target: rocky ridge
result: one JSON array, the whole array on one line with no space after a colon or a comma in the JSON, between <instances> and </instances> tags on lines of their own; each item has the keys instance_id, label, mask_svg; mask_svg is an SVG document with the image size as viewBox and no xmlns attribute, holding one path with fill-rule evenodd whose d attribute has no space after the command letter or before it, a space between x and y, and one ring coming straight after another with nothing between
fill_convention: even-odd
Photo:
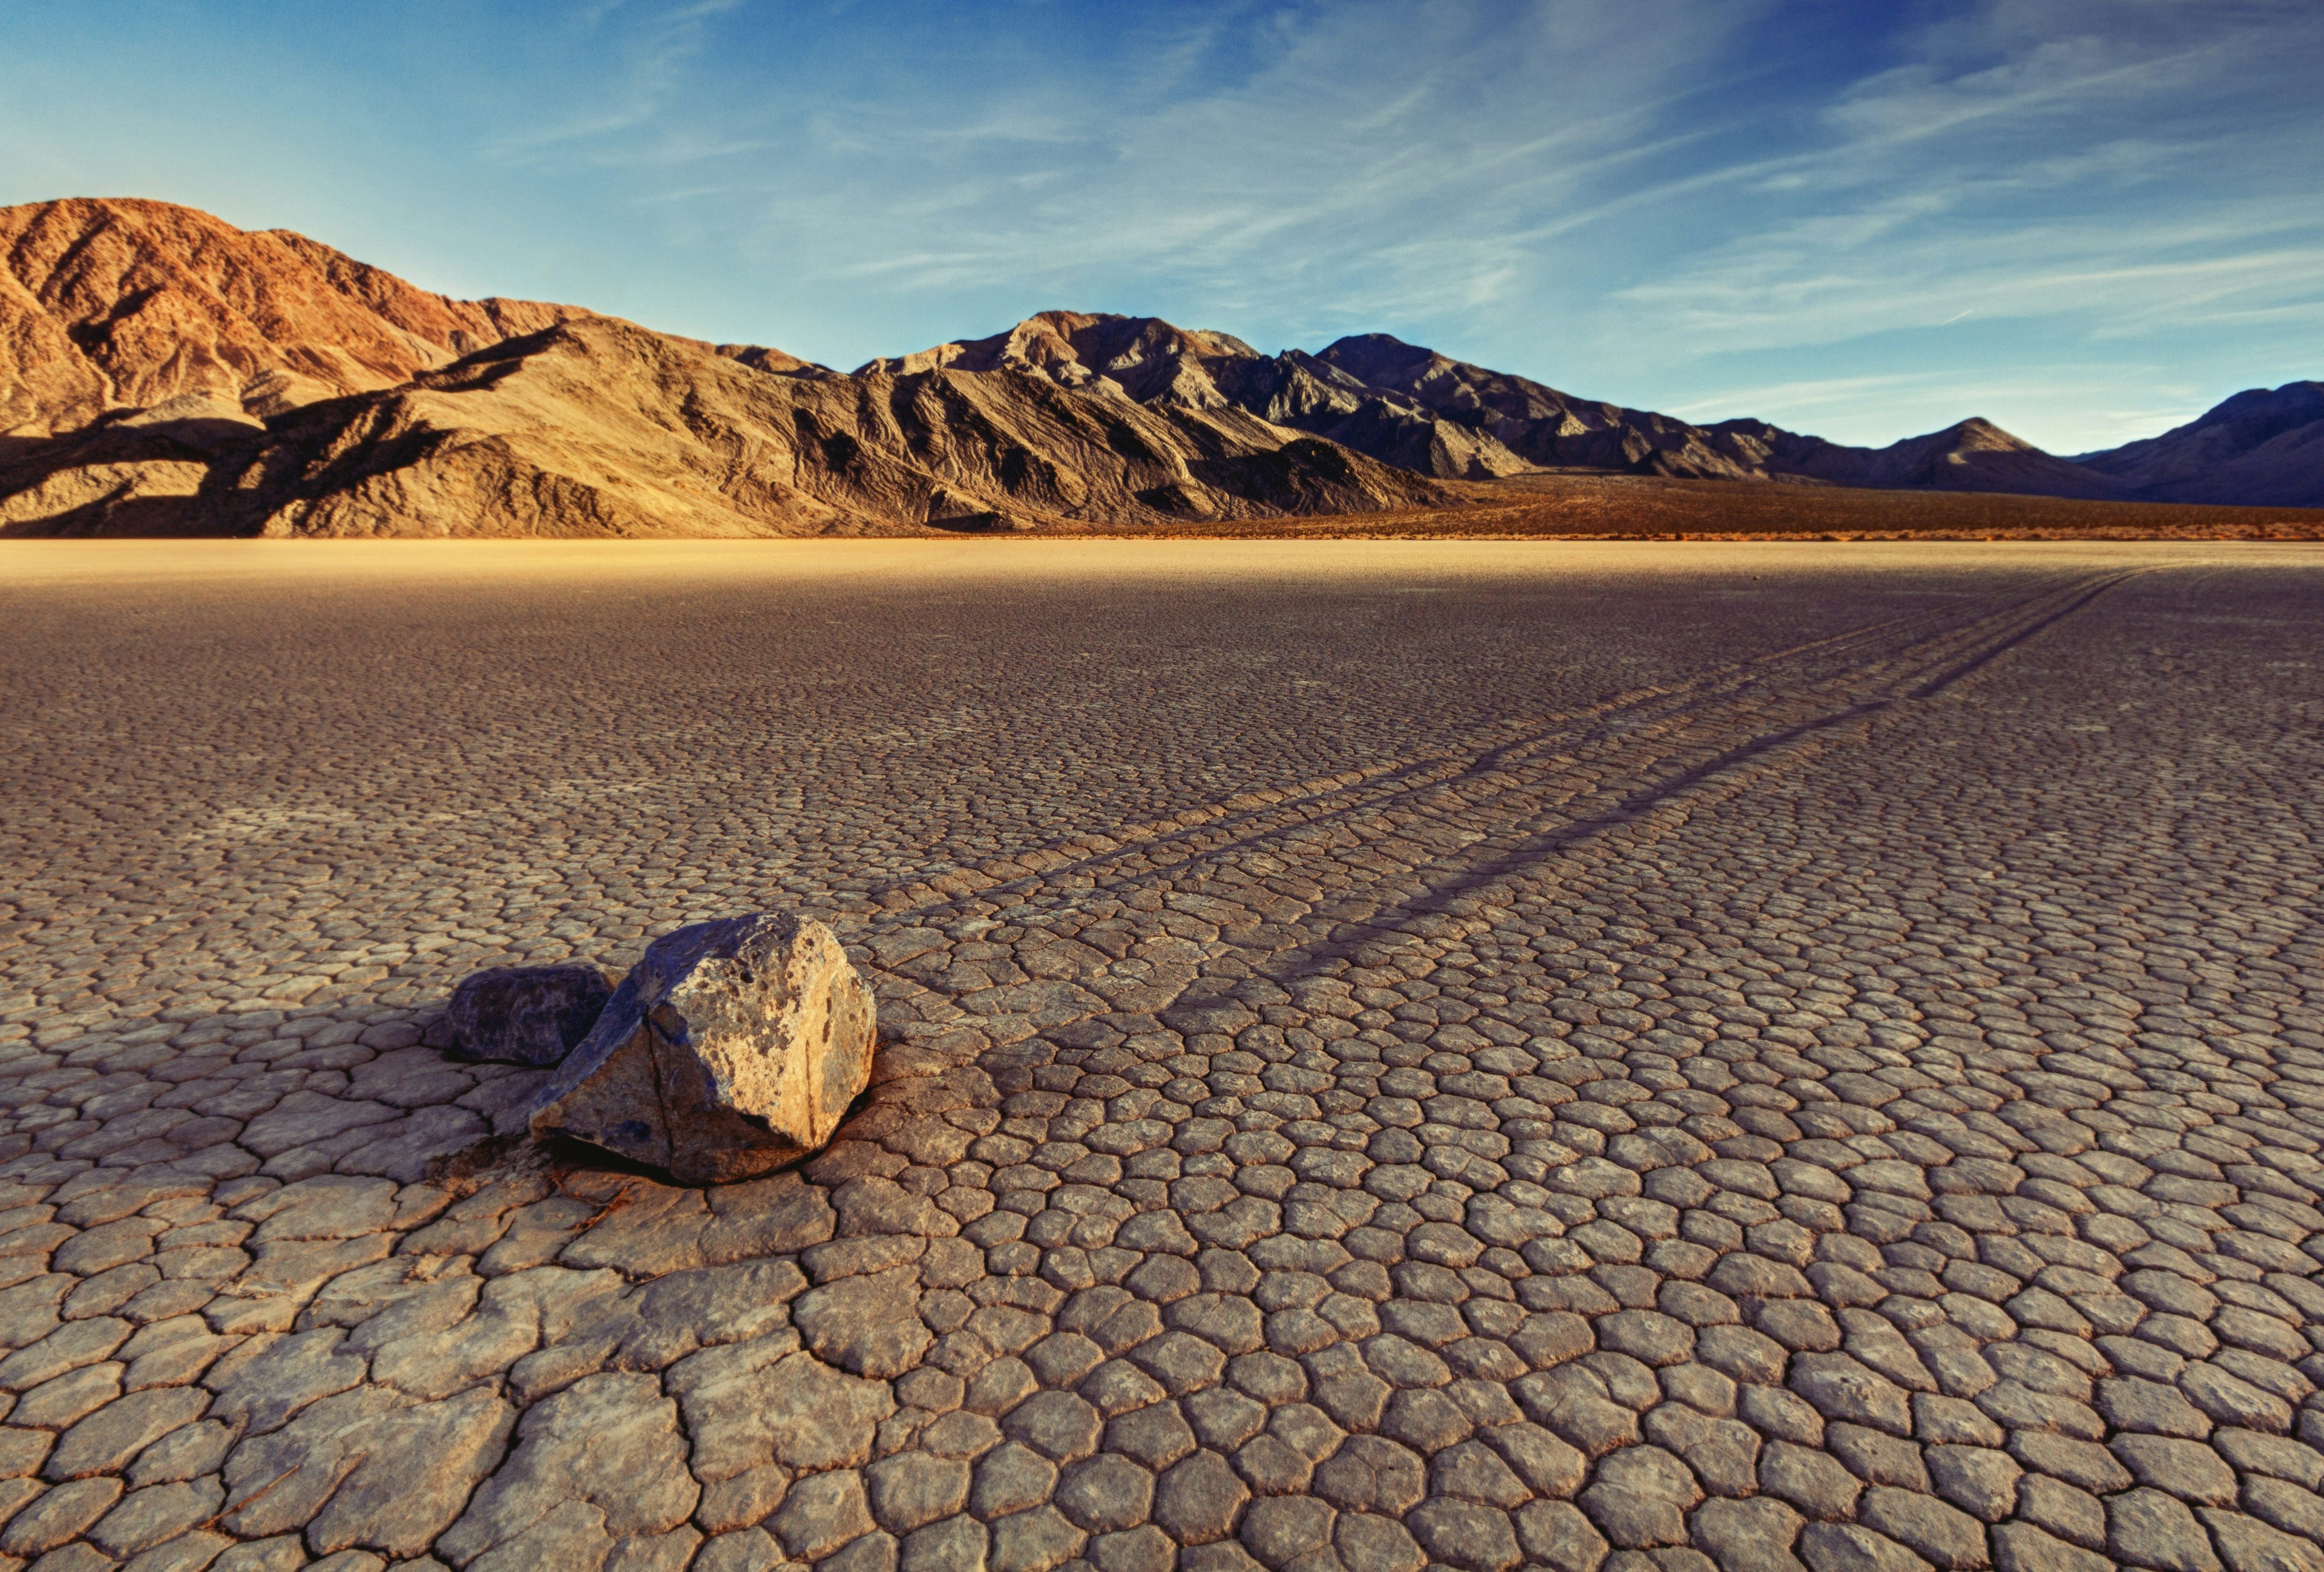
<instances>
[{"instance_id":1,"label":"rocky ridge","mask_svg":"<svg viewBox=\"0 0 2324 1572\"><path fill-rule=\"evenodd\" d=\"M2080 457L2075 462L2162 501L2222 501L2294 506L2324 506L2324 382L2303 380L2273 390L2253 389L2234 395L2194 421L2154 438Z\"/></svg>"},{"instance_id":2,"label":"rocky ridge","mask_svg":"<svg viewBox=\"0 0 2324 1572\"><path fill-rule=\"evenodd\" d=\"M152 201L72 199L0 211L0 534L739 536L1098 528L1430 508L1498 498L1494 481L1571 471L1880 488L2300 505L2324 501L2324 399L2313 383L2239 395L2187 428L2109 453L2061 459L1979 419L1877 449L1848 447L1748 419L1705 425L1572 395L1376 333L1268 356L1235 338L1148 318L1049 310L982 339L954 341L841 374L770 347L698 342L562 304L442 297L290 231L244 232L192 209Z\"/></svg>"},{"instance_id":3,"label":"rocky ridge","mask_svg":"<svg viewBox=\"0 0 2324 1572\"><path fill-rule=\"evenodd\" d=\"M867 363L856 375L943 368L962 373L1016 372L1141 404L1244 409L1277 425L1306 430L1397 467L1447 479L1489 480L1540 469L1589 469L1666 477L1801 482L1874 488L1997 491L2093 499L2126 495L2123 482L2048 454L1980 418L1877 449L1849 447L1748 419L1702 427L1665 414L1579 398L1532 380L1461 361L1381 333L1342 338L1316 355L1296 349L1268 356L1229 335L1185 329L1158 319L1046 311L996 335Z\"/></svg>"},{"instance_id":4,"label":"rocky ridge","mask_svg":"<svg viewBox=\"0 0 2324 1572\"><path fill-rule=\"evenodd\" d=\"M580 307L496 298L466 301L430 292L291 230L241 231L198 209L145 200L75 199L0 209L0 438L78 430L114 410L147 409L189 397L261 419L325 399L391 388L478 350L569 321L610 319ZM829 375L828 370L769 347L672 339L777 375Z\"/></svg>"},{"instance_id":5,"label":"rocky ridge","mask_svg":"<svg viewBox=\"0 0 2324 1572\"><path fill-rule=\"evenodd\" d=\"M844 377L771 347L701 343L563 305L446 300L295 235L244 233L199 213L159 204L81 201L6 209L0 237L14 236L0 319L13 356L0 371L0 532L50 534L738 536L1032 528L1430 506L1461 499L1421 476L1277 425L1217 398L1134 403L1011 367L997 377L953 369L936 356Z\"/></svg>"},{"instance_id":6,"label":"rocky ridge","mask_svg":"<svg viewBox=\"0 0 2324 1572\"><path fill-rule=\"evenodd\" d=\"M1545 467L1588 467L1675 477L1802 481L1878 488L1999 491L2078 497L2123 495L2119 483L2050 455L1979 418L1877 449L1845 446L1748 419L1700 426L1658 413L1581 400L1536 382L1459 361L1380 333L1341 338L1321 353L1319 359L1365 384L1395 390L1423 407L1494 439L1527 464Z\"/></svg>"},{"instance_id":7,"label":"rocky ridge","mask_svg":"<svg viewBox=\"0 0 2324 1572\"><path fill-rule=\"evenodd\" d=\"M115 421L17 464L14 495L0 491L0 524L29 519L50 533L199 532L335 538L415 535L711 536L899 533L927 529L1027 529L1090 521L1262 517L1278 512L1343 513L1452 500L1441 485L1234 411L1101 404L1033 377L979 377L945 371L843 379L772 377L735 361L610 319L575 320L489 349L382 393L323 402L200 448L231 421L208 407L144 425Z\"/></svg>"},{"instance_id":8,"label":"rocky ridge","mask_svg":"<svg viewBox=\"0 0 2324 1572\"><path fill-rule=\"evenodd\" d=\"M23 437L78 430L118 407L145 408L189 396L260 418L322 399L388 388L479 348L589 313L565 306L503 300L458 301L431 293L290 231L244 232L197 210L153 201L73 199L0 209L0 432Z\"/></svg>"},{"instance_id":9,"label":"rocky ridge","mask_svg":"<svg viewBox=\"0 0 2324 1572\"><path fill-rule=\"evenodd\" d=\"M1407 470L1444 478L1487 479L1535 467L1489 433L1442 414L1404 393L1374 386L1324 359L1296 349L1268 356L1227 334L1185 329L1158 319L1048 310L983 339L944 344L901 357L876 359L858 369L857 376L943 368L966 373L1016 372L1141 404L1243 409L1276 425L1308 431Z\"/></svg>"}]
</instances>

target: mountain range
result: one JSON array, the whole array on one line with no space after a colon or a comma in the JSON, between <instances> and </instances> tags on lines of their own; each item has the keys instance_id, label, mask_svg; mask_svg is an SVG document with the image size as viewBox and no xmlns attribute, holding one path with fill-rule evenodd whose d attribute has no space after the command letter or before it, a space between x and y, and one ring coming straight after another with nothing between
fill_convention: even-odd
<instances>
[{"instance_id":1,"label":"mountain range","mask_svg":"<svg viewBox=\"0 0 2324 1572\"><path fill-rule=\"evenodd\" d=\"M569 305L441 297L288 230L245 232L196 209L142 200L78 199L0 208L0 534L739 536L1095 528L1462 506L1562 474L2292 506L2324 506L2324 384L2242 393L2187 426L2107 452L2057 458L1978 419L1878 449L1848 447L1746 419L1703 425L1572 395L1376 333L1344 338L1318 352L1261 353L1235 338L1144 318L1049 310L989 338L951 342L841 373L770 347L682 338Z\"/></svg>"}]
</instances>

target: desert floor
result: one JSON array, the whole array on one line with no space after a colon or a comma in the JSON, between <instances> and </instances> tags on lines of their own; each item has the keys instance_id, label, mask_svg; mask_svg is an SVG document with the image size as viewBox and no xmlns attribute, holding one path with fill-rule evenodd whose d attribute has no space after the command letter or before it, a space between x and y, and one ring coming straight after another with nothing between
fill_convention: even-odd
<instances>
[{"instance_id":1,"label":"desert floor","mask_svg":"<svg viewBox=\"0 0 2324 1572\"><path fill-rule=\"evenodd\" d=\"M820 544L14 544L0 559L0 1556L51 1568L2324 1568L2324 553L2272 544L1671 544L931 541ZM482 966L582 958L618 967L678 922L778 905L831 920L882 998L881 1080L841 1141L802 1171L710 1191L678 1188L511 1133L537 1072L454 1063L422 1040L452 985Z\"/></svg>"}]
</instances>

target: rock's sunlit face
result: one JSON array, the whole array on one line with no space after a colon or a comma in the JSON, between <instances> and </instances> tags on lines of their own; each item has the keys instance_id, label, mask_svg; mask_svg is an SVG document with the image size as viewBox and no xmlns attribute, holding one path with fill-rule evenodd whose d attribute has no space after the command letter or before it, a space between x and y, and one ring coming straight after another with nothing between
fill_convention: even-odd
<instances>
[{"instance_id":1,"label":"rock's sunlit face","mask_svg":"<svg viewBox=\"0 0 2324 1572\"><path fill-rule=\"evenodd\" d=\"M711 920L685 927L652 943L587 1034L561 1061L538 1097L508 1124L527 1129L537 1141L584 1141L690 1183L733 1182L789 1165L824 1147L870 1077L875 1044L874 1003L828 928L788 911Z\"/></svg>"},{"instance_id":2,"label":"rock's sunlit face","mask_svg":"<svg viewBox=\"0 0 2324 1572\"><path fill-rule=\"evenodd\" d=\"M2220 1556L2299 1564L2310 1420L2324 1050L2307 917L2317 572L2301 547L1010 543L1003 552L862 541L810 547L165 545L28 547L0 597L13 725L49 744L0 749L12 866L0 1060L6 1425L25 1462L0 1552L126 1555L273 1542L464 1565L763 1552L809 1564L1336 1557L1345 1567L1582 1563L1683 1547L1726 1567ZM626 970L628 1041L715 1048L715 1001L833 960L820 940L643 965L648 940L710 915L775 908L826 920L878 1008L877 1082L822 1153L783 1172L702 1187L518 1130L557 1073L439 1051L452 986L492 965ZM607 1146L669 1141L672 1059L641 1052L629 1109L591 1078Z\"/></svg>"}]
</instances>

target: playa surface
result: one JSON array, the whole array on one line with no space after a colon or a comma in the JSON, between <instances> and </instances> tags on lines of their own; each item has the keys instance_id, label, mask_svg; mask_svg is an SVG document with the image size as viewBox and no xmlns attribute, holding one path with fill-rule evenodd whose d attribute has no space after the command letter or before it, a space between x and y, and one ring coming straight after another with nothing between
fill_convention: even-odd
<instances>
[{"instance_id":1,"label":"playa surface","mask_svg":"<svg viewBox=\"0 0 2324 1572\"><path fill-rule=\"evenodd\" d=\"M0 557L0 1557L58 1568L528 1567L1277 1568L2324 1567L2324 939L2318 918L2324 818L2324 556L2304 545L917 541L817 543L20 543ZM512 1134L540 1072L456 1063L423 1040L454 984L480 966L583 959L617 969L678 923L772 906L830 920L881 997L878 1084L836 1145L796 1173L695 1190Z\"/></svg>"}]
</instances>

